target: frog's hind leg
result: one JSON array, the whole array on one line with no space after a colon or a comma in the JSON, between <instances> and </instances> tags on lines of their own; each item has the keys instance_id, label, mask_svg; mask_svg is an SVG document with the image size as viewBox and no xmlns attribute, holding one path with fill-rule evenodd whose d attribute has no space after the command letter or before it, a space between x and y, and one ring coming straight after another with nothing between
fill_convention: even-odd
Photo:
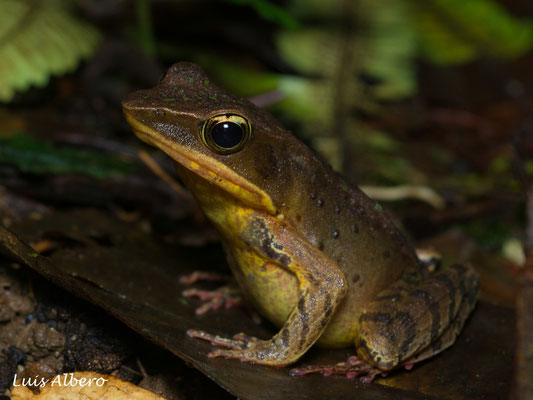
<instances>
[{"instance_id":1,"label":"frog's hind leg","mask_svg":"<svg viewBox=\"0 0 533 400\"><path fill-rule=\"evenodd\" d=\"M325 375L344 375L349 378L360 376L363 383L370 383L379 373L383 376L391 369L402 366L410 370L414 363L427 359L452 345L473 308L477 297L478 279L477 273L469 266L455 265L447 269L422 280L427 271L411 270L404 274L401 279L381 292L374 301L367 306L360 319L360 333L356 340L359 356L351 356L346 361L331 365L310 365L290 370L292 375L299 376L314 373L321 373Z\"/></svg>"},{"instance_id":2,"label":"frog's hind leg","mask_svg":"<svg viewBox=\"0 0 533 400\"><path fill-rule=\"evenodd\" d=\"M410 369L416 363L427 359L451 346L461 331L466 321L472 310L473 304L472 304L476 299L471 297L475 294L472 294L463 298L458 314L455 318L438 338L423 350L417 354L416 354L402 363L406 369Z\"/></svg>"},{"instance_id":3,"label":"frog's hind leg","mask_svg":"<svg viewBox=\"0 0 533 400\"><path fill-rule=\"evenodd\" d=\"M355 340L359 357L382 370L390 370L400 365L410 366L414 362L427 358L441 351L452 344L475 304L479 283L479 277L472 267L467 265L454 265L417 284L409 281L409 275L377 296L376 300L367 305L359 320L359 333Z\"/></svg>"}]
</instances>

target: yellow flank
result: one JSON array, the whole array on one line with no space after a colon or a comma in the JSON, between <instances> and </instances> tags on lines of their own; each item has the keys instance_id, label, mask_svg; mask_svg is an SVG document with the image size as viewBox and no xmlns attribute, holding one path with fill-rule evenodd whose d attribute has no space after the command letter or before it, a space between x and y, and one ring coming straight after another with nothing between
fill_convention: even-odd
<instances>
[{"instance_id":1,"label":"yellow flank","mask_svg":"<svg viewBox=\"0 0 533 400\"><path fill-rule=\"evenodd\" d=\"M252 249L242 248L236 248L235 253L239 260L240 271L237 275L240 284L244 284L246 291L251 293L250 299L260 314L264 316L278 327L282 327L297 302L299 293L298 286L298 282L295 276L279 266L264 260L261 256L258 256Z\"/></svg>"},{"instance_id":2,"label":"yellow flank","mask_svg":"<svg viewBox=\"0 0 533 400\"><path fill-rule=\"evenodd\" d=\"M243 241L242 232L246 230L250 222L252 213L257 215L257 211L246 206L224 190L215 190L204 185L191 172L185 172L184 176L188 186L193 190L197 198L202 205L207 215L220 231L227 251L231 253L231 260L235 261L230 264L240 287L244 288L244 293L254 304L258 311L276 325L281 327L287 318L297 301L299 292L298 281L295 275L283 267L266 259L253 247ZM240 193L247 193L243 189Z\"/></svg>"}]
</instances>

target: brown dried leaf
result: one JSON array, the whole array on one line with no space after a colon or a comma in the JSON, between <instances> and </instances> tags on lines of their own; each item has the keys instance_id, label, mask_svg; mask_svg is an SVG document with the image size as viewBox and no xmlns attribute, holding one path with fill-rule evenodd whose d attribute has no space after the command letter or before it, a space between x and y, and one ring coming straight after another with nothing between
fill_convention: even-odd
<instances>
[{"instance_id":1,"label":"brown dried leaf","mask_svg":"<svg viewBox=\"0 0 533 400\"><path fill-rule=\"evenodd\" d=\"M25 386L16 386L12 391L12 400L77 400L81 399L94 400L126 400L130 399L147 400L163 400L165 399L145 389L139 387L131 383L109 375L102 375L95 372L78 372L71 374L64 374L58 375L49 380L44 387L41 388L39 394L34 393Z\"/></svg>"},{"instance_id":2,"label":"brown dried leaf","mask_svg":"<svg viewBox=\"0 0 533 400\"><path fill-rule=\"evenodd\" d=\"M185 360L241 399L262 399L283 398L288 400L333 398L338 399L441 399L504 398L509 394L512 371L505 366L512 365L512 329L514 325L514 311L507 308L480 303L455 344L438 356L416 365L412 371L398 371L367 386L354 379L320 376L290 377L288 368L271 368L222 359L207 359L207 353L212 347L207 343L189 338L186 334L187 329L194 328L225 335L231 335L241 331L263 338L269 338L275 331L269 325L256 325L243 310L222 310L199 317L194 314L197 303L179 297L181 292L186 287L179 282L179 276L187 274L196 268L210 269L214 268L212 252L204 249L193 250L163 243L155 235L143 231L134 224L113 220L103 213L94 211L58 213L38 221L14 227L28 241L39 241L44 232L54 231L72 239L69 243L70 247L59 248L49 257L39 256L30 248L8 231L0 229L0 251L29 266L57 284L105 309L136 331ZM312 348L296 366L307 364L327 364L345 360L355 349L327 350ZM220 253L214 262L221 264L224 257Z\"/></svg>"}]
</instances>

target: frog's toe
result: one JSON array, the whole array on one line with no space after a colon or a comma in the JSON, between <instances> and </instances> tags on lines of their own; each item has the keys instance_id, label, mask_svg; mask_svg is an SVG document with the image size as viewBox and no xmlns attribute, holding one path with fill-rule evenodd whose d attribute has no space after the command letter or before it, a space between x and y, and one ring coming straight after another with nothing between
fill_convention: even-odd
<instances>
[{"instance_id":1,"label":"frog's toe","mask_svg":"<svg viewBox=\"0 0 533 400\"><path fill-rule=\"evenodd\" d=\"M214 345L225 347L235 350L242 350L248 348L252 342L250 341L245 341L237 339L232 339L225 337L208 333L204 331L192 329L190 329L186 332L188 336L205 340L209 342ZM237 334L240 335L245 335L243 334Z\"/></svg>"},{"instance_id":2,"label":"frog's toe","mask_svg":"<svg viewBox=\"0 0 533 400\"><path fill-rule=\"evenodd\" d=\"M182 275L179 279L180 283L189 285L197 282L204 281L213 282L228 281L232 280L230 276L222 274L216 272L202 271L195 271L187 275Z\"/></svg>"},{"instance_id":3,"label":"frog's toe","mask_svg":"<svg viewBox=\"0 0 533 400\"><path fill-rule=\"evenodd\" d=\"M242 361L246 361L245 355L242 349L235 349L231 350L223 349L218 349L208 353L208 357L211 358L215 358L222 357L228 359L238 359Z\"/></svg>"},{"instance_id":4,"label":"frog's toe","mask_svg":"<svg viewBox=\"0 0 533 400\"><path fill-rule=\"evenodd\" d=\"M196 315L202 315L211 310L216 310L223 306L227 309L243 305L243 300L238 290L230 286L224 286L215 290L202 290L194 288L185 290L182 292L182 296L186 298L197 298L204 302L204 303L195 310Z\"/></svg>"},{"instance_id":5,"label":"frog's toe","mask_svg":"<svg viewBox=\"0 0 533 400\"><path fill-rule=\"evenodd\" d=\"M346 361L331 365L310 365L299 368L292 368L289 375L296 376L302 376L313 373L321 373L326 376L337 375L344 375L349 378L354 378L360 375L362 383L370 383L379 374L385 375L385 372L370 365L356 356L351 356Z\"/></svg>"},{"instance_id":6,"label":"frog's toe","mask_svg":"<svg viewBox=\"0 0 533 400\"><path fill-rule=\"evenodd\" d=\"M257 343L261 341L263 341L262 340L256 337L247 335L245 333L241 332L242 333L235 334L233 337L234 340L236 340L248 343Z\"/></svg>"},{"instance_id":7,"label":"frog's toe","mask_svg":"<svg viewBox=\"0 0 533 400\"><path fill-rule=\"evenodd\" d=\"M207 357L212 358L221 357L229 359L237 359L243 362L247 362L255 364L272 366L275 367L283 367L287 365L287 362L278 356L278 354L272 353L271 342L269 341L261 341L248 343L248 347L244 349L217 349L209 353Z\"/></svg>"}]
</instances>

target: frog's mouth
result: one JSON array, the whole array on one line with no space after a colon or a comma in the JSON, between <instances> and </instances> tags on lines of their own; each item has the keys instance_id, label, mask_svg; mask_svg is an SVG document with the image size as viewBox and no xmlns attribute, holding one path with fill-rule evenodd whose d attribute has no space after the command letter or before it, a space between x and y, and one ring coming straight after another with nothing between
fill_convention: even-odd
<instances>
[{"instance_id":1,"label":"frog's mouth","mask_svg":"<svg viewBox=\"0 0 533 400\"><path fill-rule=\"evenodd\" d=\"M143 141L162 150L176 162L198 175L221 188L242 202L254 208L264 210L273 215L277 215L277 211L269 195L225 165L205 155L165 139L160 133L141 124L136 120L126 114L126 118L136 136Z\"/></svg>"}]
</instances>

